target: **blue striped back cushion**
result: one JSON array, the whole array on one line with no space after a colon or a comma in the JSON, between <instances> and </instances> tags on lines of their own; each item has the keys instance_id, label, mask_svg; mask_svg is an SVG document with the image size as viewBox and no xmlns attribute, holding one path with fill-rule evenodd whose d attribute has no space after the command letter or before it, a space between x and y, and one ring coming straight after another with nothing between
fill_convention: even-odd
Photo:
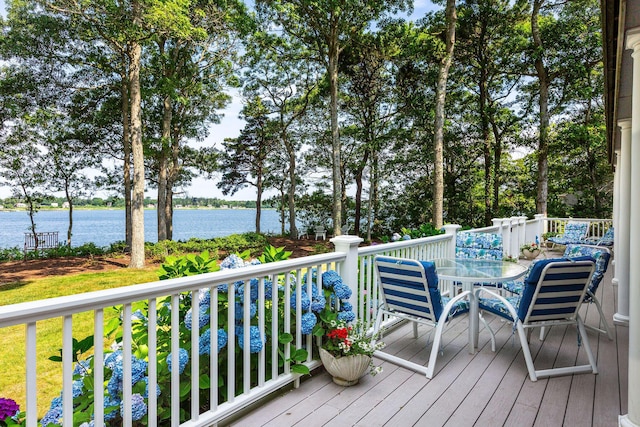
<instances>
[{"instance_id":1,"label":"blue striped back cushion","mask_svg":"<svg viewBox=\"0 0 640 427\"><path fill-rule=\"evenodd\" d=\"M594 262L592 257L577 257L570 260L564 258L543 260L536 262L524 283L525 285L518 310L518 316L521 320L530 322L546 320L558 320L572 317L579 307L589 279ZM544 277L537 295L534 295L544 267L552 263L562 263L550 266Z\"/></svg>"},{"instance_id":2,"label":"blue striped back cushion","mask_svg":"<svg viewBox=\"0 0 640 427\"><path fill-rule=\"evenodd\" d=\"M388 310L399 312L437 321L442 311L441 296L438 287L438 281L433 262L408 260L389 257L383 257L377 256L376 265L379 281Z\"/></svg>"}]
</instances>

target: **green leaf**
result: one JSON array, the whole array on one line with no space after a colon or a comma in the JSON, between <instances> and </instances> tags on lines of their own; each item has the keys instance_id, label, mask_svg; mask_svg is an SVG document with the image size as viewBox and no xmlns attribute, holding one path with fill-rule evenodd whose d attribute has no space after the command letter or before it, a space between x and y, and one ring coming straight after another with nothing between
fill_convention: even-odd
<instances>
[{"instance_id":1,"label":"green leaf","mask_svg":"<svg viewBox=\"0 0 640 427\"><path fill-rule=\"evenodd\" d=\"M292 342L294 338L292 334L288 333L283 333L279 335L279 342L282 344L287 344Z\"/></svg>"},{"instance_id":2,"label":"green leaf","mask_svg":"<svg viewBox=\"0 0 640 427\"><path fill-rule=\"evenodd\" d=\"M199 378L199 387L202 389L209 389L210 387L210 379L208 375L206 374L201 374Z\"/></svg>"},{"instance_id":3,"label":"green leaf","mask_svg":"<svg viewBox=\"0 0 640 427\"><path fill-rule=\"evenodd\" d=\"M306 349L297 349L293 355L292 354L291 359L297 362L302 362L306 360L308 356L308 353Z\"/></svg>"},{"instance_id":4,"label":"green leaf","mask_svg":"<svg viewBox=\"0 0 640 427\"><path fill-rule=\"evenodd\" d=\"M292 372L304 375L306 375L310 374L310 370L309 369L306 365L301 364L291 365L291 370Z\"/></svg>"}]
</instances>

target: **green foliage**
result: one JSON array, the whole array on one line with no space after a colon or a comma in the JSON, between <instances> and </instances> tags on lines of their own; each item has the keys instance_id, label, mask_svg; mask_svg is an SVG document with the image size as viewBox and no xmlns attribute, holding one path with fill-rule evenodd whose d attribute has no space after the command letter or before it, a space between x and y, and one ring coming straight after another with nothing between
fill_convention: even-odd
<instances>
[{"instance_id":1,"label":"green foliage","mask_svg":"<svg viewBox=\"0 0 640 427\"><path fill-rule=\"evenodd\" d=\"M12 261L22 259L24 255L22 250L21 249L17 247L12 247L14 248L0 249L0 262Z\"/></svg>"},{"instance_id":2,"label":"green foliage","mask_svg":"<svg viewBox=\"0 0 640 427\"><path fill-rule=\"evenodd\" d=\"M401 228L401 233L404 237L404 235L409 235L413 239L432 236L441 234L445 234L443 229L437 229L430 223L425 223L414 229L406 228Z\"/></svg>"},{"instance_id":3,"label":"green foliage","mask_svg":"<svg viewBox=\"0 0 640 427\"><path fill-rule=\"evenodd\" d=\"M190 254L179 258L171 256L167 257L165 262L161 267L159 273L159 280L189 276L217 271L220 269L216 258L211 258L208 251L205 251L198 255Z\"/></svg>"},{"instance_id":4,"label":"green foliage","mask_svg":"<svg viewBox=\"0 0 640 427\"><path fill-rule=\"evenodd\" d=\"M275 248L275 247L271 245L267 245L264 250L262 255L259 256L258 259L261 263L266 263L284 260L288 259L292 253L291 251L286 251L284 247Z\"/></svg>"}]
</instances>

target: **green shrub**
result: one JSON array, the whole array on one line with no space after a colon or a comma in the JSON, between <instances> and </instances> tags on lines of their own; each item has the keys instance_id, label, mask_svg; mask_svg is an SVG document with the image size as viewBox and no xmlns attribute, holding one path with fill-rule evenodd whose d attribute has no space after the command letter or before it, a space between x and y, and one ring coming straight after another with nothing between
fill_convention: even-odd
<instances>
[{"instance_id":1,"label":"green shrub","mask_svg":"<svg viewBox=\"0 0 640 427\"><path fill-rule=\"evenodd\" d=\"M0 249L0 262L4 262L18 260L23 259L24 255L22 250L18 247L11 248L5 249Z\"/></svg>"}]
</instances>

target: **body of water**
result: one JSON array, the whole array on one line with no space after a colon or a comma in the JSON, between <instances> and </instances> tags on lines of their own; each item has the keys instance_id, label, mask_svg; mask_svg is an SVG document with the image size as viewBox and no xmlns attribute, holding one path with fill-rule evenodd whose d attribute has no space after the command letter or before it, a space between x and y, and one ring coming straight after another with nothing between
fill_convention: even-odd
<instances>
[{"instance_id":1,"label":"body of water","mask_svg":"<svg viewBox=\"0 0 640 427\"><path fill-rule=\"evenodd\" d=\"M173 228L173 240L187 240L192 237L203 238L223 237L233 234L255 231L255 209L176 209L174 213ZM107 246L114 242L125 240L125 210L74 210L73 217L72 246L78 246L91 241L98 246ZM30 222L27 211L18 211L6 212L0 211L0 248L24 247L24 233L29 231ZM40 232L59 232L59 241L65 241L68 227L68 211L64 210L47 211L39 211L35 216L36 230ZM281 229L278 212L273 209L261 211L261 232L279 234ZM157 242L157 210L145 210L145 241Z\"/></svg>"}]
</instances>

